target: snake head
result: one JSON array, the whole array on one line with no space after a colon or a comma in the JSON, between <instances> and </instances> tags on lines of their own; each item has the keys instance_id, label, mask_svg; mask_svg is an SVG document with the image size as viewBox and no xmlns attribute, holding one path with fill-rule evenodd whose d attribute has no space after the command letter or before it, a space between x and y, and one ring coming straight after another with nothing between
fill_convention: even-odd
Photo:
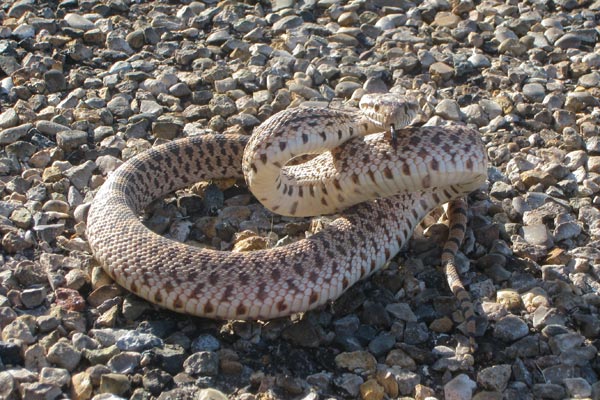
<instances>
[{"instance_id":1,"label":"snake head","mask_svg":"<svg viewBox=\"0 0 600 400\"><path fill-rule=\"evenodd\" d=\"M392 133L410 124L417 117L419 109L417 101L409 97L404 98L392 93L382 94L367 94L363 95L360 101L359 106L363 114L369 119L371 123L387 132Z\"/></svg>"}]
</instances>

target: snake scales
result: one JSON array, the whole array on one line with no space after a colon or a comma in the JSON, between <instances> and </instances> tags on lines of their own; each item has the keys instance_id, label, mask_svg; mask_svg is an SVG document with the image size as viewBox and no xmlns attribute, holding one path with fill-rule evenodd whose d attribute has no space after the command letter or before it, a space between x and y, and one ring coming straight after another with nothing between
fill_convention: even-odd
<instances>
[{"instance_id":1,"label":"snake scales","mask_svg":"<svg viewBox=\"0 0 600 400\"><path fill-rule=\"evenodd\" d=\"M362 111L298 108L278 113L259 126L251 137L236 135L207 135L188 137L157 146L130 159L110 175L95 197L88 214L87 235L95 257L118 284L152 302L178 312L220 319L269 319L312 309L338 297L353 284L378 270L399 251L421 219L439 205L460 197L479 187L486 177L486 161L484 149L477 131L460 126L403 128L415 114L416 106L385 96L365 98L361 103ZM158 236L143 225L138 215L152 200L198 181L242 176L242 170L254 195L268 208L280 214L301 216L336 212L346 209L330 226L313 236L282 247L244 253L224 252L192 247ZM461 301L468 298L451 263L466 227L464 210L457 201L453 213L458 216L450 231L460 238L450 238L443 253L450 285ZM290 159L306 153L321 153L304 165L285 166ZM397 137L392 143L387 135L380 131L394 132Z\"/></svg>"}]
</instances>

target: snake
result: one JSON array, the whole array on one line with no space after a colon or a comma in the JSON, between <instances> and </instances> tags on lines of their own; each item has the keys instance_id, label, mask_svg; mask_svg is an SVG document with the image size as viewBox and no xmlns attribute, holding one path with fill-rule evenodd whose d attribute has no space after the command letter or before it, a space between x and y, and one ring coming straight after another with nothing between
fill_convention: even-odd
<instances>
[{"instance_id":1,"label":"snake","mask_svg":"<svg viewBox=\"0 0 600 400\"><path fill-rule=\"evenodd\" d=\"M88 213L86 234L95 258L107 273L122 287L155 304L180 313L223 320L268 320L314 309L336 299L357 282L383 268L404 246L421 220L434 209L445 203L454 202L452 214L458 216L450 227L450 236L442 254L450 287L464 305L464 311L472 314L468 296L453 266L453 259L466 228L466 212L460 200L483 184L488 176L485 149L478 131L465 126L409 126L418 111L417 103L389 94L363 95L358 109L298 107L280 111L262 122L251 135L210 133L184 137L153 147L130 158L110 174L93 199ZM298 217L335 213L333 222L317 233L284 246L246 252L222 251L191 246L156 234L143 224L140 214L153 200L198 182L226 178L244 178L253 196L275 214ZM306 155L311 159L300 163L292 162Z\"/></svg>"}]
</instances>

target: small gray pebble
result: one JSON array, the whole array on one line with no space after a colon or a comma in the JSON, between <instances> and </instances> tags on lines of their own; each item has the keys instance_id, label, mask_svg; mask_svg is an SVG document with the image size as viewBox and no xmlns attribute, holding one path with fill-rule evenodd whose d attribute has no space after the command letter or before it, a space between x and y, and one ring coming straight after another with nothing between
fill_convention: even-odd
<instances>
[{"instance_id":1,"label":"small gray pebble","mask_svg":"<svg viewBox=\"0 0 600 400\"><path fill-rule=\"evenodd\" d=\"M133 351L140 352L156 347L162 347L163 343L162 339L154 335L147 333L143 333L136 331L128 331L116 341L116 344L119 349L123 351Z\"/></svg>"}]
</instances>

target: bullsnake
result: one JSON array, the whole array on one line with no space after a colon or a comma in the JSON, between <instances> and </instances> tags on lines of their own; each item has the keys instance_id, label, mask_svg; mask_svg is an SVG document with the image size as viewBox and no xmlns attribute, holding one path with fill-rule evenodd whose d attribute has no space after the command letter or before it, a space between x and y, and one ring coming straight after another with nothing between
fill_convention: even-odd
<instances>
[{"instance_id":1,"label":"bullsnake","mask_svg":"<svg viewBox=\"0 0 600 400\"><path fill-rule=\"evenodd\" d=\"M414 228L433 208L461 197L479 187L486 178L486 160L484 148L478 132L463 126L429 127L406 127L417 111L416 106L390 95L363 97L360 111L325 108L294 108L277 113L258 126L251 137L234 134L210 134L187 137L154 147L128 160L110 175L93 200L87 219L87 236L96 259L119 285L149 301L178 312L219 319L270 319L313 309L335 299L356 282L374 273L396 254L411 235ZM244 253L226 252L192 247L157 235L143 225L138 215L152 200L198 181L244 176L252 192L267 208L284 215L301 216L342 212L330 226L310 237L282 247ZM450 237L442 257L452 291L456 294L467 317L473 317L471 302L453 266L453 261L464 232L466 219L461 201L456 199ZM310 161L297 165L286 166L288 161L304 154L319 154Z\"/></svg>"}]
</instances>

